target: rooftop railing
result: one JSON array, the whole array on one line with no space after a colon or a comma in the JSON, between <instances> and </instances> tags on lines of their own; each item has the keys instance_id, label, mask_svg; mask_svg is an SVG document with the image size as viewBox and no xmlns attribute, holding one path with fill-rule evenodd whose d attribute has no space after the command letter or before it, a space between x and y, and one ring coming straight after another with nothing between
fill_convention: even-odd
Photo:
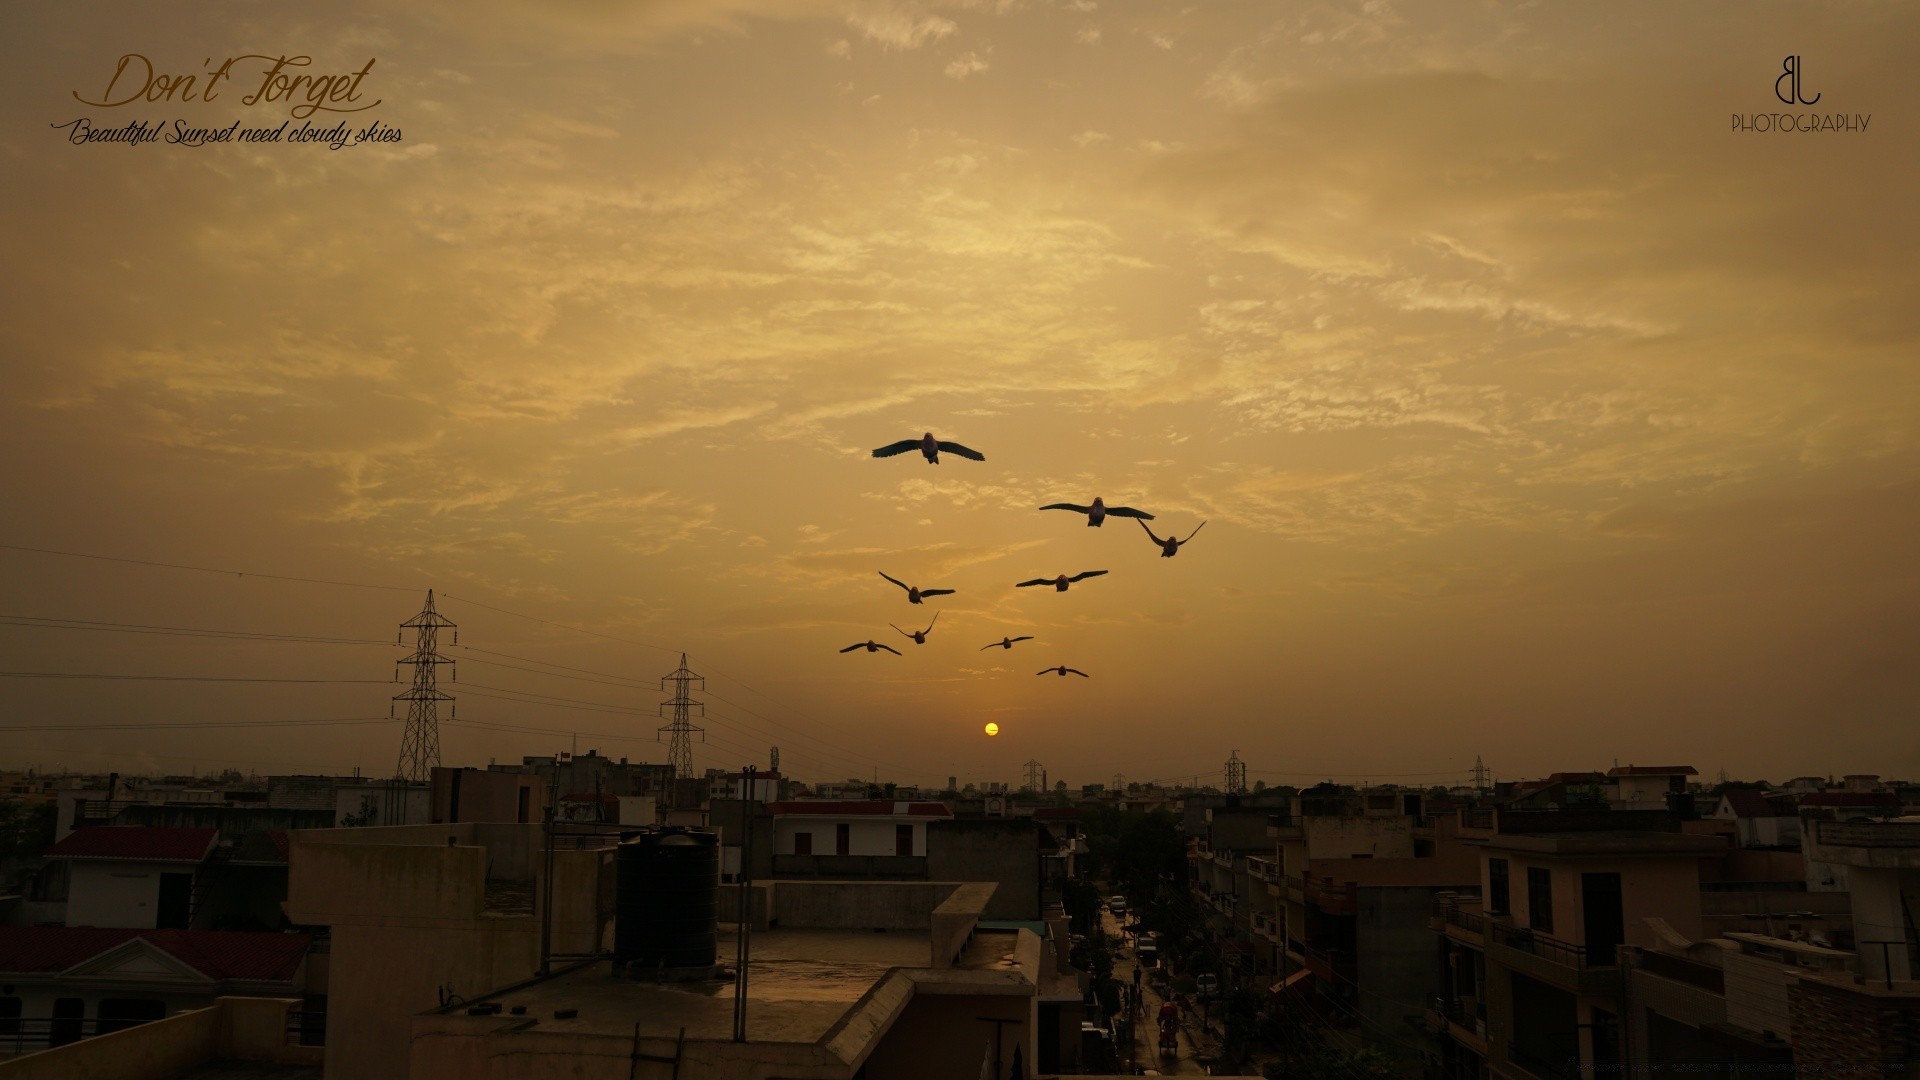
<instances>
[{"instance_id":1,"label":"rooftop railing","mask_svg":"<svg viewBox=\"0 0 1920 1080\"><path fill-rule=\"evenodd\" d=\"M1494 922L1491 926L1491 934L1494 941L1504 946L1525 952L1561 965L1577 969L1614 966L1611 956L1604 962L1590 961L1585 948L1530 929L1513 927Z\"/></svg>"}]
</instances>

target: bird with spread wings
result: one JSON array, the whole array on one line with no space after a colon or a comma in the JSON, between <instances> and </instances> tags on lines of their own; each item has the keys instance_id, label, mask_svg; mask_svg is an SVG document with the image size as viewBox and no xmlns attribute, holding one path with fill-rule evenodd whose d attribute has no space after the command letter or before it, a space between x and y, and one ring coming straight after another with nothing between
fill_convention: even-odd
<instances>
[{"instance_id":1,"label":"bird with spread wings","mask_svg":"<svg viewBox=\"0 0 1920 1080\"><path fill-rule=\"evenodd\" d=\"M1085 571L1070 577L1063 573L1053 578L1038 578L1017 583L1016 587L1022 587L1052 585L1060 592L1066 591L1071 583L1079 581L1085 578L1107 574L1107 570Z\"/></svg>"}]
</instances>

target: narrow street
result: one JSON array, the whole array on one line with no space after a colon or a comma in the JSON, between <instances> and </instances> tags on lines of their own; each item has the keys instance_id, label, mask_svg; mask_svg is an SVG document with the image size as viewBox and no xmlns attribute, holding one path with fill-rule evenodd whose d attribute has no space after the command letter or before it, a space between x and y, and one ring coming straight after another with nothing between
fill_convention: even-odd
<instances>
[{"instance_id":1,"label":"narrow street","mask_svg":"<svg viewBox=\"0 0 1920 1080\"><path fill-rule=\"evenodd\" d=\"M1142 1001L1134 1029L1136 1064L1160 1075L1204 1076L1209 1074L1195 1059L1195 1048L1186 1026L1198 1022L1192 1013L1182 1013L1177 1032L1178 1057L1168 1062L1160 1055L1157 1017L1164 1000L1144 977L1141 981ZM1131 942L1121 931L1121 921L1103 908L1101 915L1103 929L1110 938L1121 943L1115 947L1113 969L1115 977L1129 985L1137 962ZM1127 1064L1126 1047L1121 1046L1121 1065Z\"/></svg>"}]
</instances>

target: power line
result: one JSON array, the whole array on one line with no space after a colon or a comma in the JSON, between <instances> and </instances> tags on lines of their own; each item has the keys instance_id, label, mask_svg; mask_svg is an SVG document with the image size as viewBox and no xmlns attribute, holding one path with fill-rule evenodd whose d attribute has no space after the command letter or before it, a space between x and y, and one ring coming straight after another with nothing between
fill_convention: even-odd
<instances>
[{"instance_id":1,"label":"power line","mask_svg":"<svg viewBox=\"0 0 1920 1080\"><path fill-rule=\"evenodd\" d=\"M392 591L417 592L420 587L387 585L207 567L69 551L0 543L0 549L66 557L233 576L241 578L249 577L303 583Z\"/></svg>"},{"instance_id":2,"label":"power line","mask_svg":"<svg viewBox=\"0 0 1920 1080\"><path fill-rule=\"evenodd\" d=\"M14 671L0 671L0 678L43 678L65 680L194 682L325 684L384 684L391 680L351 678L307 678L169 675Z\"/></svg>"},{"instance_id":3,"label":"power line","mask_svg":"<svg viewBox=\"0 0 1920 1080\"><path fill-rule=\"evenodd\" d=\"M93 732L274 728L293 727L398 723L393 717L365 717L357 718L297 719L246 721L187 721L133 722L86 724L16 724L0 725L0 732L80 731Z\"/></svg>"},{"instance_id":4,"label":"power line","mask_svg":"<svg viewBox=\"0 0 1920 1080\"><path fill-rule=\"evenodd\" d=\"M669 653L675 653L679 650L609 634L517 612L450 594L444 594L446 599L468 604L488 610L569 631Z\"/></svg>"},{"instance_id":5,"label":"power line","mask_svg":"<svg viewBox=\"0 0 1920 1080\"><path fill-rule=\"evenodd\" d=\"M294 643L388 645L382 640L264 632L234 631L206 628L178 627L8 614L0 613L0 626L13 626L23 628L136 633L172 636L207 637L219 639L250 640Z\"/></svg>"},{"instance_id":6,"label":"power line","mask_svg":"<svg viewBox=\"0 0 1920 1080\"><path fill-rule=\"evenodd\" d=\"M517 618L585 635L673 654L681 650L555 621L445 593L445 598ZM778 701L742 680L724 672L720 672L704 661L703 666L717 673L721 679L737 684L746 690L817 726L833 726L787 704ZM742 711L757 716L771 724L779 723L739 703L730 701L709 690L706 696L732 704ZM888 768L907 771L904 766L842 748L843 752L852 753ZM618 679L625 677L580 669L569 669ZM847 734L859 737L861 733L840 727ZM542 663L522 657L509 657L533 663Z\"/></svg>"}]
</instances>

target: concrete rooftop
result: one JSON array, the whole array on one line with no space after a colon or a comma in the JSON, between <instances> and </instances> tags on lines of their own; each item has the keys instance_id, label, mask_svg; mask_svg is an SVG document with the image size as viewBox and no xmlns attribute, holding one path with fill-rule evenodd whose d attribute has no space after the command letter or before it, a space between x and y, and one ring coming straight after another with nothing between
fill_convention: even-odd
<instances>
[{"instance_id":1,"label":"concrete rooftop","mask_svg":"<svg viewBox=\"0 0 1920 1080\"><path fill-rule=\"evenodd\" d=\"M772 929L753 932L749 970L749 1034L756 1041L813 1043L822 1037L892 969L927 965L929 942L925 932ZM601 961L468 1003L499 1002L504 1013L495 1019L536 1022L538 1032L561 1034L633 1035L636 1020L644 1034L672 1038L683 1026L689 1039L729 1039L732 1033L733 981L660 984L613 975L611 962ZM1011 962L1013 934L980 934L969 948L961 966L986 971ZM718 952L721 962L731 969L737 943L729 927L721 929ZM576 1017L555 1020L555 1011L578 1010ZM526 1006L525 1016L509 1016L513 1006ZM466 1005L441 1010L449 1014L464 1013Z\"/></svg>"}]
</instances>

